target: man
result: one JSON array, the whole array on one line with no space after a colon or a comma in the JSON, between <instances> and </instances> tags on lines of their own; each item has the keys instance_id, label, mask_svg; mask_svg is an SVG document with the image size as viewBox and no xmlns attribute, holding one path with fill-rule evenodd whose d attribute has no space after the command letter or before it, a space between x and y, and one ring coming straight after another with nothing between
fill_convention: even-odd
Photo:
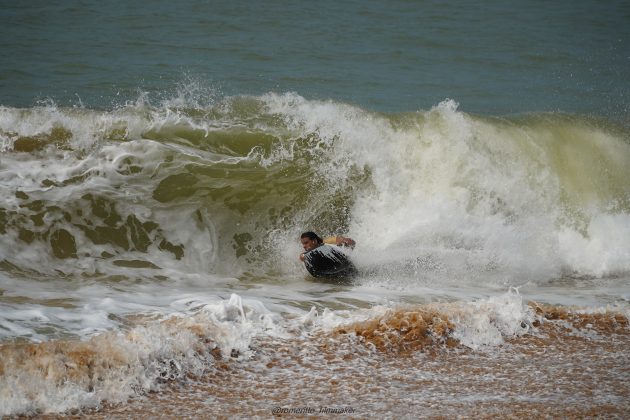
<instances>
[{"instance_id":1,"label":"man","mask_svg":"<svg viewBox=\"0 0 630 420\"><path fill-rule=\"evenodd\" d=\"M336 236L328 237L324 240L312 231L302 233L300 240L305 252L300 254L300 260L304 262L304 253L307 252L320 246L324 244L334 244L340 246L348 246L353 249L356 243L353 239L341 236Z\"/></svg>"}]
</instances>

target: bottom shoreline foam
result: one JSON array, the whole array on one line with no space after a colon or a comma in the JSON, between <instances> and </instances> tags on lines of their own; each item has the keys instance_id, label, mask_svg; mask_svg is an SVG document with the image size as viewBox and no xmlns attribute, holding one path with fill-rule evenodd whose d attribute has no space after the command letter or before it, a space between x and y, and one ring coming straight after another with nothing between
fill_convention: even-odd
<instances>
[{"instance_id":1,"label":"bottom shoreline foam","mask_svg":"<svg viewBox=\"0 0 630 420\"><path fill-rule=\"evenodd\" d=\"M610 331L606 325L602 330L596 323L581 330L572 331L569 323L553 320L540 324L535 333L513 339L505 345L482 351L447 345L404 354L360 345L349 335L325 334L310 342L297 340L256 342L257 356L247 364L233 360L211 374L183 383L174 384L160 393L152 393L125 405L105 406L101 411L84 412L96 418L161 416L166 417L304 416L322 416L341 410L345 416L363 418L378 415L436 417L468 416L476 418L582 417L602 416L623 418L630 414L630 389L628 374L630 335L626 324ZM580 322L592 320L590 314L579 317Z\"/></svg>"},{"instance_id":2,"label":"bottom shoreline foam","mask_svg":"<svg viewBox=\"0 0 630 420\"><path fill-rule=\"evenodd\" d=\"M176 317L135 327L123 334L106 333L84 342L53 342L37 344L5 344L0 347L3 415L44 415L50 418L69 415L100 417L260 416L285 415L292 409L307 408L309 412L298 415L328 415L332 413L361 417L379 414L437 416L465 415L474 417L513 416L622 416L630 414L630 354L630 330L626 315L612 312L590 313L568 308L534 303L513 305L518 299L508 294L506 298L473 304L432 304L368 311L369 316L341 320L308 314L291 327L268 334L271 325L263 313L243 306L237 297L189 317ZM470 335L488 336L486 346L470 340ZM500 331L503 341L497 344L492 335ZM518 311L506 311L512 304Z\"/></svg>"}]
</instances>

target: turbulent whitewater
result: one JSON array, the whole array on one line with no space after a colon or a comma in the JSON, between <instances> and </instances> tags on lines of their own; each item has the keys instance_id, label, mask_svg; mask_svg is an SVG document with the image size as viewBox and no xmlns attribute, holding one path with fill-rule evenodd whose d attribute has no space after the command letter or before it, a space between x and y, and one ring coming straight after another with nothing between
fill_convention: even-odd
<instances>
[{"instance_id":1,"label":"turbulent whitewater","mask_svg":"<svg viewBox=\"0 0 630 420\"><path fill-rule=\"evenodd\" d=\"M153 104L145 98L112 109L64 108L48 102L29 108L0 107L0 393L0 414L56 412L124 401L173 382L201 378L232 358L248 365L243 372L271 362L265 354L288 339L309 349L328 336L339 346L365 352L434 348L464 353L458 360L518 338L540 336L552 321L573 325L572 334L626 335L630 308L630 136L627 128L605 119L553 113L492 117L463 113L452 99L427 110L389 115L338 102L308 100L294 93L264 95L226 97L204 105L180 97ZM351 285L318 284L298 261L300 232L306 230L351 236L358 242L352 257L361 274ZM408 331L412 324L423 341L392 339L386 331ZM576 308L568 316L537 302ZM517 341L517 346L536 348L545 344Z\"/></svg>"}]
</instances>

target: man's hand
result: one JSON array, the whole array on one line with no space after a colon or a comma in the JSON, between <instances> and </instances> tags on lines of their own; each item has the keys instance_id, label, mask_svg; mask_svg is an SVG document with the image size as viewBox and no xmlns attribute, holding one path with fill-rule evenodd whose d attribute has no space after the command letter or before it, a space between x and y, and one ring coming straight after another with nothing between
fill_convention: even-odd
<instances>
[{"instance_id":1,"label":"man's hand","mask_svg":"<svg viewBox=\"0 0 630 420\"><path fill-rule=\"evenodd\" d=\"M356 244L356 242L350 238L348 238L341 236L337 236L336 239L336 245L341 246L348 246L353 249Z\"/></svg>"}]
</instances>

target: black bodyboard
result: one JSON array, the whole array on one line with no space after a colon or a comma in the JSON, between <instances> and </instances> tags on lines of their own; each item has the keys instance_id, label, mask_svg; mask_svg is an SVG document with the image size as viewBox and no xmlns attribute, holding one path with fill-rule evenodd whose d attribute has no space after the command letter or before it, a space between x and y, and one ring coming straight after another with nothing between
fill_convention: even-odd
<instances>
[{"instance_id":1,"label":"black bodyboard","mask_svg":"<svg viewBox=\"0 0 630 420\"><path fill-rule=\"evenodd\" d=\"M304 259L305 267L312 276L317 277L341 277L346 278L356 276L358 273L356 268L345 253L336 247L325 244L304 253Z\"/></svg>"}]
</instances>

